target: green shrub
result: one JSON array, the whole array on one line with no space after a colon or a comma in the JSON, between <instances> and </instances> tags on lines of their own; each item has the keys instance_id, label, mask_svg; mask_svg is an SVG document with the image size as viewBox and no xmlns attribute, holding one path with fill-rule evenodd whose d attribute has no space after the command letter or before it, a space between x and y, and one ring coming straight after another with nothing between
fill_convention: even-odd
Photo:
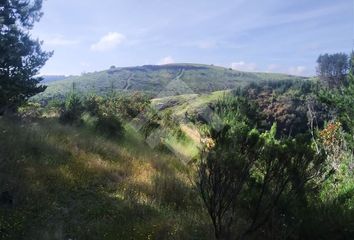
<instances>
[{"instance_id":1,"label":"green shrub","mask_svg":"<svg viewBox=\"0 0 354 240\"><path fill-rule=\"evenodd\" d=\"M60 114L59 121L64 124L68 124L72 125L75 124L79 125L82 123L81 118L82 113L83 115L84 108L81 100L79 96L78 95L73 93L66 99L65 106L61 109Z\"/></svg>"},{"instance_id":2,"label":"green shrub","mask_svg":"<svg viewBox=\"0 0 354 240\"><path fill-rule=\"evenodd\" d=\"M83 100L76 94L72 93L66 100L65 103L62 107L59 118L60 122L64 124L77 125L83 125L88 128L96 131L108 137L118 137L123 135L123 126L120 118L116 112L114 107L114 103L113 99L109 98L104 98L94 95L87 97Z\"/></svg>"},{"instance_id":3,"label":"green shrub","mask_svg":"<svg viewBox=\"0 0 354 240\"><path fill-rule=\"evenodd\" d=\"M81 120L84 125L85 126L90 129L96 129L97 124L98 120L98 117L96 116L92 116L90 113L86 112L82 115Z\"/></svg>"},{"instance_id":4,"label":"green shrub","mask_svg":"<svg viewBox=\"0 0 354 240\"><path fill-rule=\"evenodd\" d=\"M122 125L122 123L118 116L111 115L107 115L103 114L99 116L98 117L97 122L95 128L97 131L108 137L119 137L123 135L124 129Z\"/></svg>"},{"instance_id":5,"label":"green shrub","mask_svg":"<svg viewBox=\"0 0 354 240\"><path fill-rule=\"evenodd\" d=\"M92 115L95 116L99 115L100 111L100 109L102 106L103 102L103 98L100 97L95 95L91 95L91 96L86 97L84 102L85 110Z\"/></svg>"}]
</instances>

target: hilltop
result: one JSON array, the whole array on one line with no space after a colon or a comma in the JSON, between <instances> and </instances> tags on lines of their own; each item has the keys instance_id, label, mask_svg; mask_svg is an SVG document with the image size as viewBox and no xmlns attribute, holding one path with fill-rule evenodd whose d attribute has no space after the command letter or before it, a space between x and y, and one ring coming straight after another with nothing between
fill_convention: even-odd
<instances>
[{"instance_id":1,"label":"hilltop","mask_svg":"<svg viewBox=\"0 0 354 240\"><path fill-rule=\"evenodd\" d=\"M294 76L284 74L243 72L231 69L211 65L193 64L188 64L179 64L155 65L148 65L133 67L127 67L119 68L113 66L107 70L68 77L62 80L47 83L48 87L46 91L37 97L46 99L56 97L61 97L71 91L73 86L77 92L84 93L88 93L105 94L113 91L124 92L136 92L136 91L148 93L159 97L198 93L207 93L224 90L232 89L243 86L251 82L308 79L304 77Z\"/></svg>"},{"instance_id":2,"label":"hilltop","mask_svg":"<svg viewBox=\"0 0 354 240\"><path fill-rule=\"evenodd\" d=\"M52 82L63 80L67 78L67 76L63 75L42 75L44 76L40 76L44 79L40 82L43 84L46 84Z\"/></svg>"}]
</instances>

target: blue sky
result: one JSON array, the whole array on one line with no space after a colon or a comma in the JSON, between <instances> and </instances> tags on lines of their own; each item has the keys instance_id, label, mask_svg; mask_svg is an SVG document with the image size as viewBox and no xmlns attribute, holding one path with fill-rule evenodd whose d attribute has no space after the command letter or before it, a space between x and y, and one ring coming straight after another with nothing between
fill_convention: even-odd
<instances>
[{"instance_id":1,"label":"blue sky","mask_svg":"<svg viewBox=\"0 0 354 240\"><path fill-rule=\"evenodd\" d=\"M281 72L300 75L315 75L315 63L319 54L324 53L345 52L349 53L353 47L354 15L354 0L153 0L103 0L99 1L89 0L46 0L43 6L44 16L32 31L32 36L44 41L44 49L54 50L54 55L42 70L40 74L77 74L106 69L113 65L118 67L180 62L213 64L248 71Z\"/></svg>"}]
</instances>

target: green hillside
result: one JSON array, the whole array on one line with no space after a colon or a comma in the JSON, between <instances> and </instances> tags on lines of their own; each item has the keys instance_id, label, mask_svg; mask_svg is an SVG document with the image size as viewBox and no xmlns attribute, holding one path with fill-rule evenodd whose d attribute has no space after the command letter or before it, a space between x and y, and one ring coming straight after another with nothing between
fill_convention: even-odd
<instances>
[{"instance_id":1,"label":"green hillside","mask_svg":"<svg viewBox=\"0 0 354 240\"><path fill-rule=\"evenodd\" d=\"M64 80L48 83L48 89L37 97L42 98L49 98L62 96L69 92L74 86L76 91L86 93L88 92L102 94L108 93L112 91L121 91L128 92L141 91L155 95L159 97L198 93L206 93L235 88L246 84L252 81L286 80L293 79L306 79L302 77L292 76L283 74L265 73L255 73L243 72L216 66L196 64L170 64L166 65L150 65L135 67L118 68L112 67L108 70L84 74L80 76L69 77Z\"/></svg>"}]
</instances>

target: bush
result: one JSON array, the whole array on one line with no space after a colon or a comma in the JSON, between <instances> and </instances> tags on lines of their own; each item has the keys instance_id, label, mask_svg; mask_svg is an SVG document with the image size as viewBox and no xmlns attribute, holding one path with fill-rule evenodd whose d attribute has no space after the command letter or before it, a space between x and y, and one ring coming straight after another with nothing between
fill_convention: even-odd
<instances>
[{"instance_id":1,"label":"bush","mask_svg":"<svg viewBox=\"0 0 354 240\"><path fill-rule=\"evenodd\" d=\"M28 103L18 109L18 113L20 117L24 120L30 121L30 120L38 118L42 115L43 110L39 104L38 103L28 102Z\"/></svg>"},{"instance_id":2,"label":"bush","mask_svg":"<svg viewBox=\"0 0 354 240\"><path fill-rule=\"evenodd\" d=\"M313 147L314 142L308 134L298 135L294 138L276 138L277 129L275 123L269 131L261 132L253 127L252 119L248 119L252 114L242 114L247 110L249 105L247 101L235 101L224 100L216 104L215 109L226 126L220 131L211 128L210 135L214 142L211 146L205 146L198 165L197 184L201 197L213 223L216 239L231 239L231 236L237 236L241 239L256 237L258 239L274 239L274 234L289 233L293 231L293 226L304 221L297 213L301 209L307 206L307 199L316 196L316 190L322 186L322 181L328 177L331 173L327 166L323 152L317 152ZM266 237L269 231L272 236Z\"/></svg>"},{"instance_id":3,"label":"bush","mask_svg":"<svg viewBox=\"0 0 354 240\"><path fill-rule=\"evenodd\" d=\"M61 123L66 124L70 124L83 125L88 128L96 131L108 137L118 137L123 135L123 126L119 116L116 112L114 106L114 101L110 98L104 98L97 96L93 95L88 97L83 100L76 94L71 94L67 99L65 103L62 107L59 119Z\"/></svg>"},{"instance_id":4,"label":"bush","mask_svg":"<svg viewBox=\"0 0 354 240\"><path fill-rule=\"evenodd\" d=\"M94 116L93 117L90 113L86 112L82 115L81 120L85 127L89 128L90 129L95 130L97 125L98 119L98 117Z\"/></svg>"},{"instance_id":5,"label":"bush","mask_svg":"<svg viewBox=\"0 0 354 240\"><path fill-rule=\"evenodd\" d=\"M81 117L84 111L84 108L81 100L79 96L78 95L73 93L67 98L64 106L61 110L60 113L59 121L64 124L68 124L72 125L75 124L80 125L82 124Z\"/></svg>"},{"instance_id":6,"label":"bush","mask_svg":"<svg viewBox=\"0 0 354 240\"><path fill-rule=\"evenodd\" d=\"M108 137L118 137L123 135L124 128L123 128L121 120L117 117L113 115L111 115L101 114L103 115L99 115L97 121L95 128L97 131L103 134Z\"/></svg>"},{"instance_id":7,"label":"bush","mask_svg":"<svg viewBox=\"0 0 354 240\"><path fill-rule=\"evenodd\" d=\"M99 115L100 111L100 106L102 106L103 102L103 98L100 97L95 95L91 95L86 98L84 102L85 108L86 111L91 115L95 116Z\"/></svg>"}]
</instances>

